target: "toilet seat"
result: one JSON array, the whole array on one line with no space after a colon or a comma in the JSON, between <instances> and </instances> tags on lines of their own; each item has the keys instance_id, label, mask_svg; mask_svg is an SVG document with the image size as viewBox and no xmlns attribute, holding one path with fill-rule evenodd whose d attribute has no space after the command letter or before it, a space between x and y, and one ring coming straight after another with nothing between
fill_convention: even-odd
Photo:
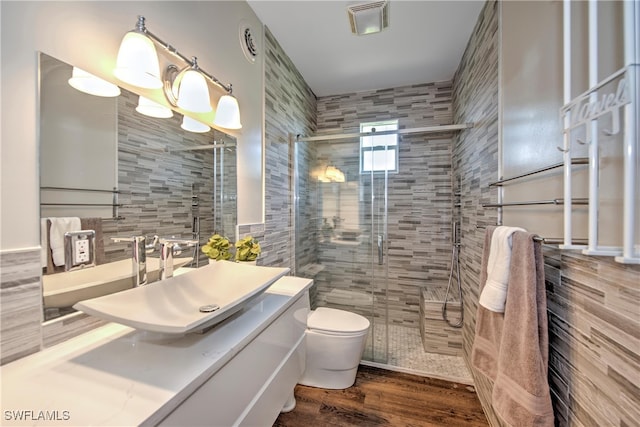
<instances>
[{"instance_id":1,"label":"toilet seat","mask_svg":"<svg viewBox=\"0 0 640 427\"><path fill-rule=\"evenodd\" d=\"M330 335L355 335L367 331L370 325L369 320L359 314L325 307L320 307L310 313L307 319L307 328L314 332L323 333Z\"/></svg>"}]
</instances>

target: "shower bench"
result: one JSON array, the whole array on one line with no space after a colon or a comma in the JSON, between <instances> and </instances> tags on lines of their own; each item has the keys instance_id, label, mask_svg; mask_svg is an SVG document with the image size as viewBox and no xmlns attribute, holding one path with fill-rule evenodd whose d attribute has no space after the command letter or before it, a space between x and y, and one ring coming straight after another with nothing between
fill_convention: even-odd
<instances>
[{"instance_id":1,"label":"shower bench","mask_svg":"<svg viewBox=\"0 0 640 427\"><path fill-rule=\"evenodd\" d=\"M420 291L420 332L425 352L432 353L455 356L462 356L462 329L450 326L443 318L442 313L442 308L446 293L446 286L434 285L435 286L423 287ZM447 312L449 321L453 324L457 323L460 319L461 313L461 305L459 301L451 301L451 293L447 305Z\"/></svg>"}]
</instances>

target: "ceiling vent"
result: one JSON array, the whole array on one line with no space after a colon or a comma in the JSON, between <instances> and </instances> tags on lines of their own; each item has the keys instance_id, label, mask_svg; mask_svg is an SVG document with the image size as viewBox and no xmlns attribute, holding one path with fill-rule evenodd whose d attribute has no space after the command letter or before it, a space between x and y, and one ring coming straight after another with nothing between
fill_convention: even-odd
<instances>
[{"instance_id":1,"label":"ceiling vent","mask_svg":"<svg viewBox=\"0 0 640 427\"><path fill-rule=\"evenodd\" d=\"M347 11L352 33L359 35L371 34L379 32L388 27L389 23L389 2L385 0L375 2L352 5L347 7Z\"/></svg>"}]
</instances>

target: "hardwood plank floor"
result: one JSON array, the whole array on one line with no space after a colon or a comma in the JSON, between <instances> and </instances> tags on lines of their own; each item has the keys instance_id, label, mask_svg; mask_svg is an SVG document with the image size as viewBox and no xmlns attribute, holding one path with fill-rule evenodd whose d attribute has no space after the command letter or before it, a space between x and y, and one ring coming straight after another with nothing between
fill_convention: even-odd
<instances>
[{"instance_id":1,"label":"hardwood plank floor","mask_svg":"<svg viewBox=\"0 0 640 427\"><path fill-rule=\"evenodd\" d=\"M467 385L360 365L354 386L344 390L327 390L297 385L295 389L297 404L292 412L280 414L273 427L341 426L489 426L473 387Z\"/></svg>"}]
</instances>

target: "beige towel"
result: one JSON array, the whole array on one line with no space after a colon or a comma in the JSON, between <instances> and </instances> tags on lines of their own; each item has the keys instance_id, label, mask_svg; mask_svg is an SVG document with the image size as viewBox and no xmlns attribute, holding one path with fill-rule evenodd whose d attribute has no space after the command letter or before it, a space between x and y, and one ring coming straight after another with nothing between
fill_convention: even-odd
<instances>
[{"instance_id":1,"label":"beige towel","mask_svg":"<svg viewBox=\"0 0 640 427\"><path fill-rule=\"evenodd\" d=\"M544 268L541 245L533 240L534 234L516 231L512 237L512 259L504 314L490 311L479 305L476 322L476 334L472 350L471 362L476 372L489 378L493 384L492 405L496 413L507 426L554 426L554 419L547 376L548 366L548 338ZM485 237L485 249L483 255L480 283L482 288L486 282L488 254L494 227L488 227Z\"/></svg>"}]
</instances>

